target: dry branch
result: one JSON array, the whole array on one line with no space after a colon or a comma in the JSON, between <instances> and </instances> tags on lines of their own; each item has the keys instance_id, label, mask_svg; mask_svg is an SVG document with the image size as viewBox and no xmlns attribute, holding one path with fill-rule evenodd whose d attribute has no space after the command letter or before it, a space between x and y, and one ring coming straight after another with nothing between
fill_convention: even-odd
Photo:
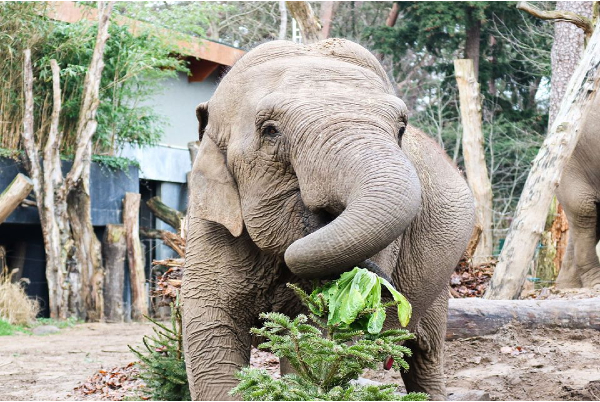
<instances>
[{"instance_id":1,"label":"dry branch","mask_svg":"<svg viewBox=\"0 0 600 402\"><path fill-rule=\"evenodd\" d=\"M594 26L592 22L589 18L580 15L569 11L559 11L561 10L545 11L540 9L533 5L532 5L525 1L520 1L517 5L518 9L526 12L536 17L544 20L548 20L556 22L570 22L583 30L587 40L590 38L594 30Z\"/></svg>"},{"instance_id":2,"label":"dry branch","mask_svg":"<svg viewBox=\"0 0 600 402\"><path fill-rule=\"evenodd\" d=\"M574 329L593 329L600 330L600 299L595 298L572 300L488 300L476 298L461 299L449 299L449 306L446 339L453 339L486 335L494 333L504 325L513 322L517 322L526 328L555 327Z\"/></svg>"},{"instance_id":3,"label":"dry branch","mask_svg":"<svg viewBox=\"0 0 600 402\"><path fill-rule=\"evenodd\" d=\"M8 217L21 203L31 192L33 188L33 183L28 177L20 173L19 173L8 186L0 195L0 224L2 224Z\"/></svg>"},{"instance_id":4,"label":"dry branch","mask_svg":"<svg viewBox=\"0 0 600 402\"><path fill-rule=\"evenodd\" d=\"M147 205L154 214L160 219L179 231L181 227L181 221L184 217L184 214L177 210L168 206L161 201L160 197L156 196L146 202Z\"/></svg>"},{"instance_id":5,"label":"dry branch","mask_svg":"<svg viewBox=\"0 0 600 402\"><path fill-rule=\"evenodd\" d=\"M579 65L571 77L566 95L563 99L559 112L539 152L534 161L520 198L515 215L502 251L493 277L485 297L489 299L513 299L518 297L527 274L528 268L544 228L548 210L562 173L580 137L582 117L587 110L591 100L600 86L600 29L595 29ZM599 20L596 27L600 26Z\"/></svg>"}]
</instances>

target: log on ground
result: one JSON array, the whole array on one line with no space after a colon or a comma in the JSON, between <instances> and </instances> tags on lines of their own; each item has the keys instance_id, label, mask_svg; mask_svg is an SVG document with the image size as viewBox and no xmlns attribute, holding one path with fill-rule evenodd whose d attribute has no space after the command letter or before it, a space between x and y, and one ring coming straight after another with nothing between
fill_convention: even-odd
<instances>
[{"instance_id":1,"label":"log on ground","mask_svg":"<svg viewBox=\"0 0 600 402\"><path fill-rule=\"evenodd\" d=\"M594 298L571 300L564 299L552 300L491 300L475 298L466 298L462 299L449 299L449 307L446 340L479 336L492 334L508 323L515 322L526 328L548 328L593 329L600 330L600 298Z\"/></svg>"}]
</instances>

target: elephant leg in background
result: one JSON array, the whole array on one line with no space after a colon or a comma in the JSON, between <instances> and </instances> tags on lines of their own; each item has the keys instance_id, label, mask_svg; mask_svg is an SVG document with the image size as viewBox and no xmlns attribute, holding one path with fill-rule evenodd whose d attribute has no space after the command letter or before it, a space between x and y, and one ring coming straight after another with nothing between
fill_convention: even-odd
<instances>
[{"instance_id":1,"label":"elephant leg in background","mask_svg":"<svg viewBox=\"0 0 600 402\"><path fill-rule=\"evenodd\" d=\"M405 346L411 349L413 356L405 358L411 368L405 373L401 373L404 383L408 392L424 392L430 395L431 400L446 400L447 396L443 371L444 363L444 344L445 340L448 305L448 292L443 292L435 301L427 312L420 320L416 328L411 331L417 336L415 340L407 342Z\"/></svg>"},{"instance_id":2,"label":"elephant leg in background","mask_svg":"<svg viewBox=\"0 0 600 402\"><path fill-rule=\"evenodd\" d=\"M245 232L238 238L232 237L225 228L217 224L197 219L191 218L188 233L186 261L182 292L184 306L183 311L183 325L186 366L192 399L197 400L227 400L233 398L227 393L238 383L233 374L249 363L251 343L250 327L255 324L260 311L266 311L269 307L261 296L269 285L273 270L269 263L258 249L253 246Z\"/></svg>"},{"instance_id":3,"label":"elephant leg in background","mask_svg":"<svg viewBox=\"0 0 600 402\"><path fill-rule=\"evenodd\" d=\"M600 262L595 248L598 242L598 207L594 197L588 196L583 196L579 192L579 199L575 200L567 199L564 206L570 226L569 235L569 242L566 255L556 282L558 288L583 287L592 287L600 283Z\"/></svg>"}]
</instances>

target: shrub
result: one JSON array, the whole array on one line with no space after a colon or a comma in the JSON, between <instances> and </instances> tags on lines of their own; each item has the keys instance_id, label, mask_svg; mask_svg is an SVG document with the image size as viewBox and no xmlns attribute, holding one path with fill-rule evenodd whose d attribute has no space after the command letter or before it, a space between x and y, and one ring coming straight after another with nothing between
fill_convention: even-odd
<instances>
[{"instance_id":1,"label":"shrub","mask_svg":"<svg viewBox=\"0 0 600 402\"><path fill-rule=\"evenodd\" d=\"M315 290L309 295L299 288L289 284L310 312L309 316L302 314L293 319L283 314L270 312L261 314L264 323L262 329L253 328L252 332L267 339L258 348L269 349L280 358L287 358L297 373L285 375L279 380L274 379L264 370L245 368L236 374L241 383L231 391L231 395L238 395L247 400L427 400L427 395L422 393L396 394L396 385L377 385L361 386L353 383L366 368L376 369L381 362L386 362L386 369L392 367L398 370L408 370L408 363L402 358L412 352L400 344L415 337L404 329L382 330L386 308L397 304L399 319L405 326L410 318L410 304L387 281L364 269L355 268L354 270L343 274L340 279ZM382 285L388 288L394 297L394 302L381 304L381 289Z\"/></svg>"},{"instance_id":2,"label":"shrub","mask_svg":"<svg viewBox=\"0 0 600 402\"><path fill-rule=\"evenodd\" d=\"M40 309L39 304L36 300L30 299L27 295L22 284L28 280L24 279L16 283L12 283L12 277L15 272L9 272L8 268L4 266L0 274L0 319L11 325L26 325L34 322L37 315Z\"/></svg>"},{"instance_id":3,"label":"shrub","mask_svg":"<svg viewBox=\"0 0 600 402\"><path fill-rule=\"evenodd\" d=\"M146 316L154 325L154 336L144 336L143 341L145 350L139 351L129 346L130 350L140 359L141 372L140 378L144 380L147 386L144 390L152 400L185 401L191 400L188 384L184 359L181 319L181 306L178 297L171 305L171 321L170 328Z\"/></svg>"}]
</instances>

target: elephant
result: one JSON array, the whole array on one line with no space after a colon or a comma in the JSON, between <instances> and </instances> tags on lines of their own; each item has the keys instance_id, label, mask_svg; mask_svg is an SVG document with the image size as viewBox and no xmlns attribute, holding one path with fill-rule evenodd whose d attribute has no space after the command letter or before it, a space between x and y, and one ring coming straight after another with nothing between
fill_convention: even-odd
<instances>
[{"instance_id":1,"label":"elephant","mask_svg":"<svg viewBox=\"0 0 600 402\"><path fill-rule=\"evenodd\" d=\"M569 235L567 248L556 283L558 288L591 287L600 284L600 261L595 248L600 240L600 95L596 94L588 107L583 119L580 137L566 166L562 173L556 193L557 199L563 207L569 224Z\"/></svg>"},{"instance_id":2,"label":"elephant","mask_svg":"<svg viewBox=\"0 0 600 402\"><path fill-rule=\"evenodd\" d=\"M182 292L185 359L191 393L194 399L226 400L237 382L233 373L249 363L251 344L250 328L257 325L259 312L275 311L295 317L304 309L286 283L291 282L306 287L318 279L335 277L360 265L377 268L391 279L413 305L413 317L407 329L417 335L408 345L414 353L407 360L411 369L402 376L408 391L424 391L436 399L446 399L443 371L443 345L446 328L449 277L467 246L474 224L474 200L464 178L442 149L422 131L407 125L407 106L396 96L394 88L377 59L363 47L348 40L330 39L307 45L278 40L262 44L245 54L223 77L211 99L196 108L201 143L190 175L186 256Z\"/></svg>"}]
</instances>

